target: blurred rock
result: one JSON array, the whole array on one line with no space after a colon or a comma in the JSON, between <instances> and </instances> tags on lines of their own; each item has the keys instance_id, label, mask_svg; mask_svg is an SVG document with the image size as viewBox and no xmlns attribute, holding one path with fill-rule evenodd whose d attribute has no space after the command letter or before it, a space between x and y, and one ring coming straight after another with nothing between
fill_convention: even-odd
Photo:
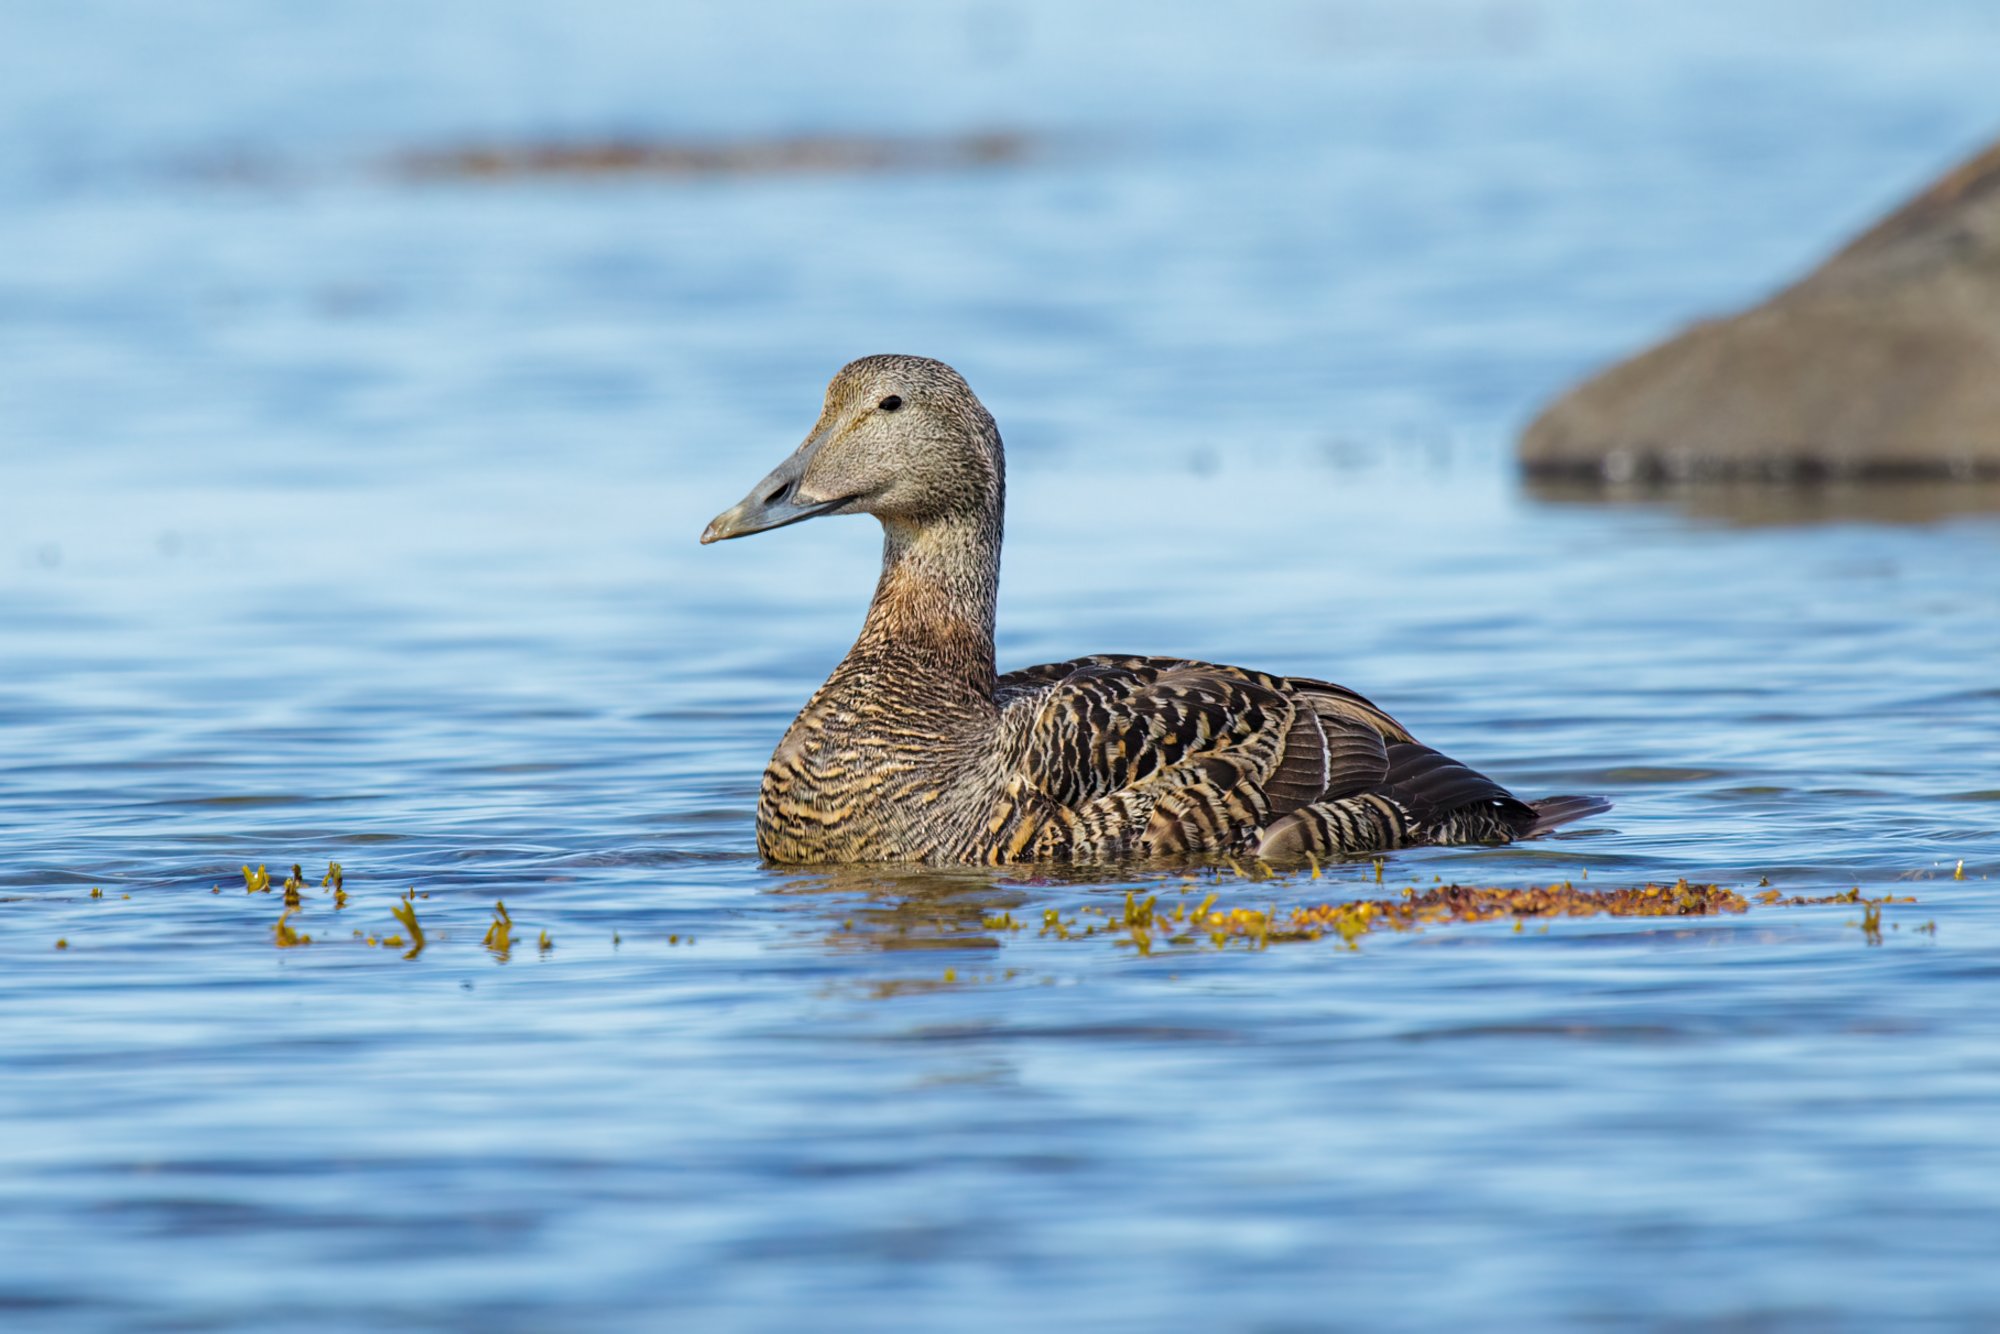
<instances>
[{"instance_id":1,"label":"blurred rock","mask_svg":"<svg viewBox=\"0 0 2000 1334\"><path fill-rule=\"evenodd\" d=\"M1797 284L1743 314L1695 325L1655 348L1593 376L1546 408L1521 439L1520 459L1531 474L1626 481L1746 477L1785 481L1827 477L2000 475L2000 142L1996 142L1889 215Z\"/></svg>"}]
</instances>

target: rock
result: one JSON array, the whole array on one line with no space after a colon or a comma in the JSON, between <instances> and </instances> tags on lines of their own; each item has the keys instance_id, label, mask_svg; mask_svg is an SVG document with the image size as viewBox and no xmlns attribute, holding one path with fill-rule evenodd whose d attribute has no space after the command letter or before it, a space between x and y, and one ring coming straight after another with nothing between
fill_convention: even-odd
<instances>
[{"instance_id":1,"label":"rock","mask_svg":"<svg viewBox=\"0 0 2000 1334\"><path fill-rule=\"evenodd\" d=\"M1886 217L1801 281L1747 312L1699 324L1570 390L1541 413L1520 440L1520 461L1531 474L1624 481L1693 478L1953 477L2000 476L2000 142L1995 142Z\"/></svg>"}]
</instances>

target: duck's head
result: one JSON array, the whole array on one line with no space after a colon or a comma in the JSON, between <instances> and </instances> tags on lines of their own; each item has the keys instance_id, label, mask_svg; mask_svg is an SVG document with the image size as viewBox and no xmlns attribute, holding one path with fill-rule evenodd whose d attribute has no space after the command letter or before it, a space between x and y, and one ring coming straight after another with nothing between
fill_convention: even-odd
<instances>
[{"instance_id":1,"label":"duck's head","mask_svg":"<svg viewBox=\"0 0 2000 1334\"><path fill-rule=\"evenodd\" d=\"M939 361L903 354L861 357L842 368L828 386L821 415L801 445L751 490L745 499L710 522L700 538L703 544L764 531L825 514L875 514L887 526L916 528L961 517L998 516L1004 489L1004 464L999 434L991 417L958 372Z\"/></svg>"}]
</instances>

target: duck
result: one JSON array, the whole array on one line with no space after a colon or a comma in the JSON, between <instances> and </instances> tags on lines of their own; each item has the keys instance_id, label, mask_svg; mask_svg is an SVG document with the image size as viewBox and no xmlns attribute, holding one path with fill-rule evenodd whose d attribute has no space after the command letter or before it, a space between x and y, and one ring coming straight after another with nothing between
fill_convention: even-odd
<instances>
[{"instance_id":1,"label":"duck","mask_svg":"<svg viewBox=\"0 0 2000 1334\"><path fill-rule=\"evenodd\" d=\"M848 362L829 382L818 418L798 448L701 533L703 545L837 515L873 515L884 531L881 573L858 638L779 740L762 778L756 816L756 848L769 863L1108 864L1246 856L1276 863L1365 856L1421 845L1495 845L1533 838L1610 807L1598 796L1520 799L1495 781L1419 742L1401 723L1356 691L1325 681L1168 656L1101 654L997 673L995 620L1005 498L1005 458L998 425L963 377L944 362L913 355L874 355Z\"/></svg>"}]
</instances>

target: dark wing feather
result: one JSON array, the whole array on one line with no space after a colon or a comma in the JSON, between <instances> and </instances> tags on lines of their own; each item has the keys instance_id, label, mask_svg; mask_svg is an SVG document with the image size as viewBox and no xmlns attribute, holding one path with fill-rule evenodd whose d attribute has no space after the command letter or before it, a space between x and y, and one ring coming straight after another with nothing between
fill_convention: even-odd
<instances>
[{"instance_id":1,"label":"dark wing feather","mask_svg":"<svg viewBox=\"0 0 2000 1334\"><path fill-rule=\"evenodd\" d=\"M1316 727L1297 736L1298 707L1268 678L1208 664L1168 659L1098 657L1061 664L1069 669L1029 701L1035 716L1021 734L1016 766L1038 790L1073 808L1086 801L1146 783L1164 773L1207 756L1224 756L1243 761L1259 781L1281 772L1290 787L1309 787L1308 776L1323 770ZM1034 669L1002 679L1002 693L1051 675L1050 669Z\"/></svg>"},{"instance_id":2,"label":"dark wing feather","mask_svg":"<svg viewBox=\"0 0 2000 1334\"><path fill-rule=\"evenodd\" d=\"M1332 683L1309 678L1287 677L1276 679L1278 685L1288 693L1303 698L1324 718L1338 718L1376 732L1386 741L1414 741L1412 734L1390 715L1359 693Z\"/></svg>"},{"instance_id":3,"label":"dark wing feather","mask_svg":"<svg viewBox=\"0 0 2000 1334\"><path fill-rule=\"evenodd\" d=\"M1409 735L1395 721L1362 697L1335 685L1189 660L1102 655L1011 672L997 683L1008 769L1077 817L1069 835L1076 853L1211 851L1246 846L1257 830L1290 812L1332 796L1375 789L1388 777L1388 740Z\"/></svg>"},{"instance_id":4,"label":"dark wing feather","mask_svg":"<svg viewBox=\"0 0 2000 1334\"><path fill-rule=\"evenodd\" d=\"M1330 735L1314 710L1295 708L1278 761L1261 783L1272 811L1282 813L1321 798L1337 765L1343 768L1352 766L1345 735Z\"/></svg>"},{"instance_id":5,"label":"dark wing feather","mask_svg":"<svg viewBox=\"0 0 2000 1334\"><path fill-rule=\"evenodd\" d=\"M1331 716L1321 713L1316 716L1326 737L1328 757L1328 778L1320 793L1309 800L1328 800L1377 788L1387 779L1390 768L1387 745L1382 734L1368 725L1348 718Z\"/></svg>"},{"instance_id":6,"label":"dark wing feather","mask_svg":"<svg viewBox=\"0 0 2000 1334\"><path fill-rule=\"evenodd\" d=\"M1429 747L1412 741L1388 745L1389 769L1381 787L1424 824L1467 806L1488 805L1503 808L1525 828L1533 822L1533 811L1495 781Z\"/></svg>"},{"instance_id":7,"label":"dark wing feather","mask_svg":"<svg viewBox=\"0 0 2000 1334\"><path fill-rule=\"evenodd\" d=\"M1419 843L1502 843L1529 836L1601 808L1594 799L1558 800L1530 806L1489 778L1414 740L1408 730L1365 697L1332 683L1187 660L1101 655L1011 672L997 683L1006 771L1057 813L1037 844L1041 854L1085 857L1256 849L1263 855L1362 852Z\"/></svg>"}]
</instances>

